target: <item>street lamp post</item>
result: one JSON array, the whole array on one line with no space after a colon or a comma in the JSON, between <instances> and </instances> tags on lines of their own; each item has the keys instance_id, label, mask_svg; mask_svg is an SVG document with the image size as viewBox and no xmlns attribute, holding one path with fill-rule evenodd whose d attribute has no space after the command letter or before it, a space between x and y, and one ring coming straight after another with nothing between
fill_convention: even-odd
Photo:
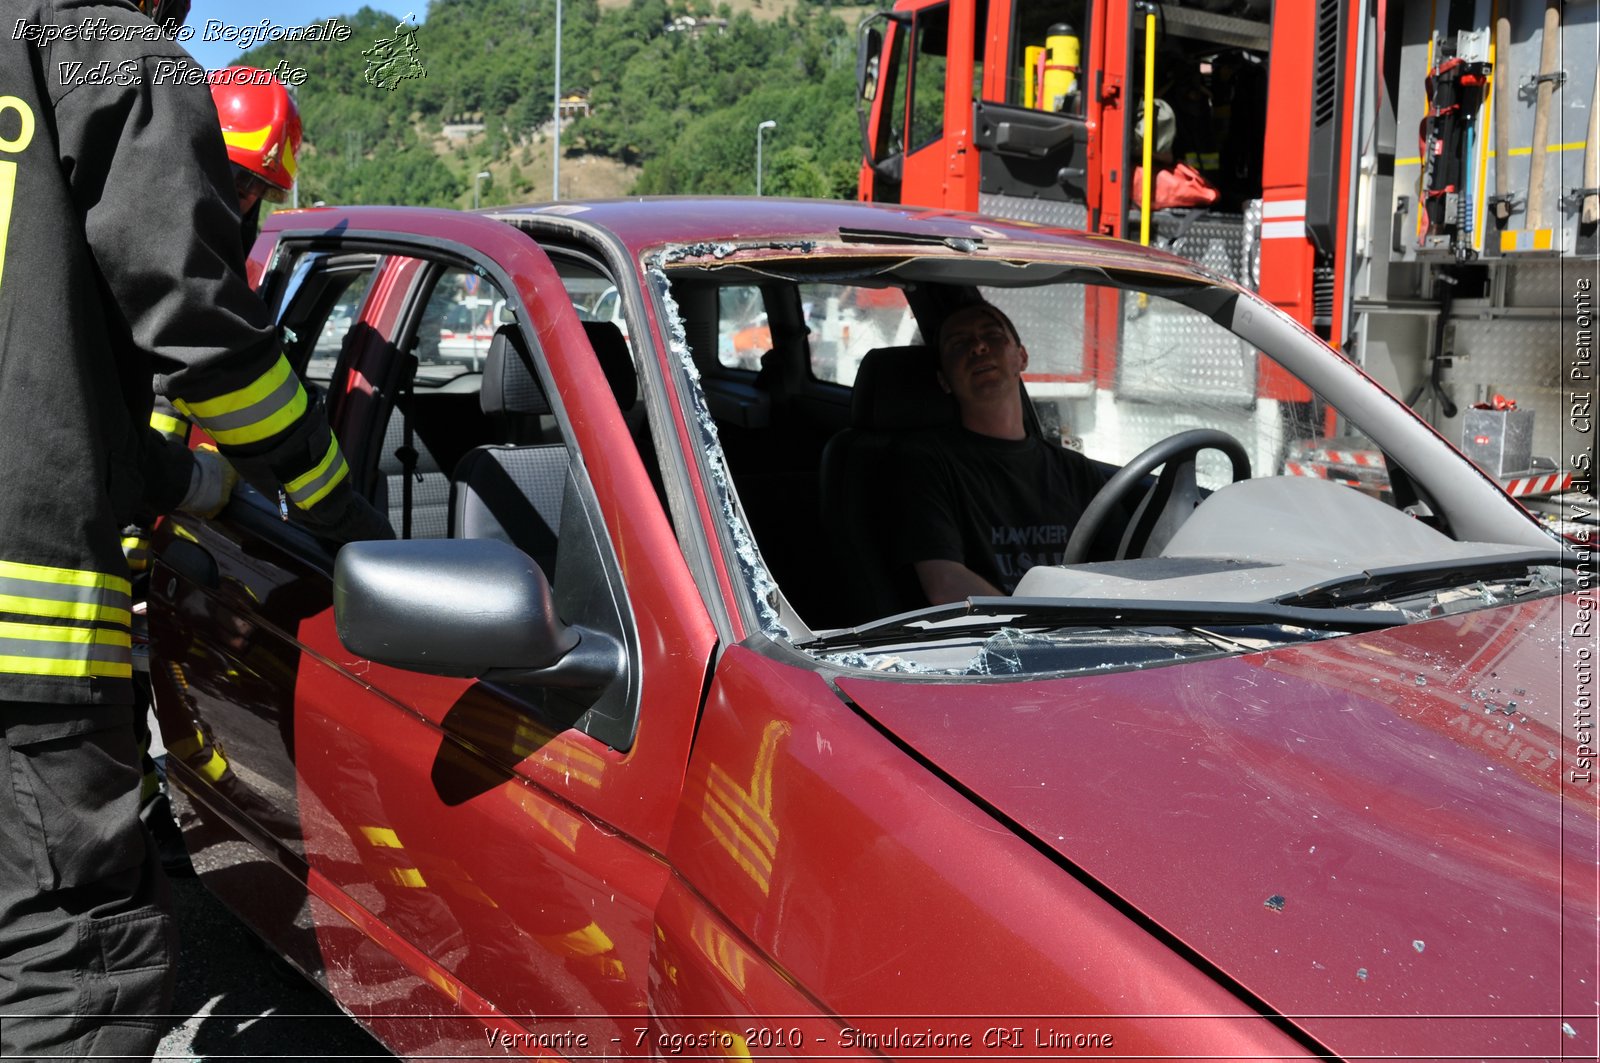
<instances>
[{"instance_id":1,"label":"street lamp post","mask_svg":"<svg viewBox=\"0 0 1600 1063\"><path fill-rule=\"evenodd\" d=\"M474 210L478 209L480 204L480 194L481 184L483 180L491 178L492 174L488 171L480 171L475 175L474 190L474 200L473 204Z\"/></svg>"},{"instance_id":2,"label":"street lamp post","mask_svg":"<svg viewBox=\"0 0 1600 1063\"><path fill-rule=\"evenodd\" d=\"M556 0L555 9L554 77L553 152L552 201L560 201L560 172L561 72L562 12L562 0Z\"/></svg>"},{"instance_id":3,"label":"street lamp post","mask_svg":"<svg viewBox=\"0 0 1600 1063\"><path fill-rule=\"evenodd\" d=\"M762 195L763 173L763 161L762 157L763 137L765 131L775 128L777 124L774 120L766 120L758 124L756 131L756 193L758 197Z\"/></svg>"}]
</instances>

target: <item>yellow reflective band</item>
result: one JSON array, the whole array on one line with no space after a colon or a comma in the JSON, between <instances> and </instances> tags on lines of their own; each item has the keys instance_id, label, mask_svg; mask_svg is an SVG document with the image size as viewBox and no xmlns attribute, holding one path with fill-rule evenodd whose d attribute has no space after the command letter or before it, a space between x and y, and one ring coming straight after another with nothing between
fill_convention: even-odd
<instances>
[{"instance_id":1,"label":"yellow reflective band","mask_svg":"<svg viewBox=\"0 0 1600 1063\"><path fill-rule=\"evenodd\" d=\"M131 571L138 573L147 571L150 561L149 552L150 543L148 539L142 536L123 537L121 544L123 553Z\"/></svg>"},{"instance_id":2,"label":"yellow reflective band","mask_svg":"<svg viewBox=\"0 0 1600 1063\"><path fill-rule=\"evenodd\" d=\"M259 152L264 149L271 134L271 125L255 130L238 131L232 130L223 130L224 141L227 146L255 152Z\"/></svg>"},{"instance_id":3,"label":"yellow reflective band","mask_svg":"<svg viewBox=\"0 0 1600 1063\"><path fill-rule=\"evenodd\" d=\"M132 677L131 640L129 632L105 629L79 628L0 622L0 639L39 645L40 653L0 653L0 672L61 677ZM10 647L25 651L27 645Z\"/></svg>"},{"instance_id":4,"label":"yellow reflective band","mask_svg":"<svg viewBox=\"0 0 1600 1063\"><path fill-rule=\"evenodd\" d=\"M131 635L126 631L103 628L72 627L11 622L0 622L0 638L62 643L74 645L131 646Z\"/></svg>"},{"instance_id":5,"label":"yellow reflective band","mask_svg":"<svg viewBox=\"0 0 1600 1063\"><path fill-rule=\"evenodd\" d=\"M282 162L285 170L291 181L295 179L297 172L297 161L293 143L285 141Z\"/></svg>"},{"instance_id":6,"label":"yellow reflective band","mask_svg":"<svg viewBox=\"0 0 1600 1063\"><path fill-rule=\"evenodd\" d=\"M115 576L90 571L48 567L16 562L0 561L0 578L24 579L53 584L105 590L131 596L131 585L128 580Z\"/></svg>"},{"instance_id":7,"label":"yellow reflective band","mask_svg":"<svg viewBox=\"0 0 1600 1063\"><path fill-rule=\"evenodd\" d=\"M18 595L0 594L0 612L18 613L50 619L67 619L101 623L131 625L131 609L120 609L90 602L79 602L32 598Z\"/></svg>"},{"instance_id":8,"label":"yellow reflective band","mask_svg":"<svg viewBox=\"0 0 1600 1063\"><path fill-rule=\"evenodd\" d=\"M181 419L159 411L153 411L150 418L150 426L164 435L182 435L186 426Z\"/></svg>"},{"instance_id":9,"label":"yellow reflective band","mask_svg":"<svg viewBox=\"0 0 1600 1063\"><path fill-rule=\"evenodd\" d=\"M331 437L329 447L321 460L314 468L284 485L286 492L300 509L309 509L328 494L348 473L348 467L338 446L337 439ZM302 497L302 492L309 487L315 488Z\"/></svg>"},{"instance_id":10,"label":"yellow reflective band","mask_svg":"<svg viewBox=\"0 0 1600 1063\"><path fill-rule=\"evenodd\" d=\"M16 562L0 561L0 611L56 620L68 619L128 626L131 621L131 586L126 578L82 570L62 569Z\"/></svg>"},{"instance_id":11,"label":"yellow reflective band","mask_svg":"<svg viewBox=\"0 0 1600 1063\"><path fill-rule=\"evenodd\" d=\"M308 407L307 396L286 359L281 354L273 366L246 387L196 403L174 401L174 405L192 420L199 422L218 443L226 445L243 445L272 437L292 425ZM291 392L278 404L267 401L279 391Z\"/></svg>"},{"instance_id":12,"label":"yellow reflective band","mask_svg":"<svg viewBox=\"0 0 1600 1063\"><path fill-rule=\"evenodd\" d=\"M425 888L427 884L419 870L415 868L406 868L402 869L390 869L390 878L399 886L410 888Z\"/></svg>"},{"instance_id":13,"label":"yellow reflective band","mask_svg":"<svg viewBox=\"0 0 1600 1063\"><path fill-rule=\"evenodd\" d=\"M0 673L20 674L72 678L132 678L132 662L123 662L96 660L74 661L55 659L0 655Z\"/></svg>"}]
</instances>

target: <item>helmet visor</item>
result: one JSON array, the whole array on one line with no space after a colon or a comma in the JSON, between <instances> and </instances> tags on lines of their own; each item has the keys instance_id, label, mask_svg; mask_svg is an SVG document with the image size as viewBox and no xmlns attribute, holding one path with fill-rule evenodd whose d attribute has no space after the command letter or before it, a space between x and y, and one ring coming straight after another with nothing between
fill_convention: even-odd
<instances>
[{"instance_id":1,"label":"helmet visor","mask_svg":"<svg viewBox=\"0 0 1600 1063\"><path fill-rule=\"evenodd\" d=\"M244 167L236 164L232 166L235 191L241 205L256 199L263 199L278 203L286 201L288 197L288 190L279 188Z\"/></svg>"}]
</instances>

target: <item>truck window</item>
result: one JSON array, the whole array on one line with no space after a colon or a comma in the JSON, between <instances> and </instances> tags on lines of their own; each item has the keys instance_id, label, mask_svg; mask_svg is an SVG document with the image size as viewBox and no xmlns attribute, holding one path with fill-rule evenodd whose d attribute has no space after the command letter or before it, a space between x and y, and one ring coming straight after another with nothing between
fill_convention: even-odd
<instances>
[{"instance_id":1,"label":"truck window","mask_svg":"<svg viewBox=\"0 0 1600 1063\"><path fill-rule=\"evenodd\" d=\"M1083 81L1083 57L1089 37L1089 14L1085 0L1052 0L1046 3L1020 5L1013 19L1005 103L1041 110L1082 115L1084 106Z\"/></svg>"},{"instance_id":2,"label":"truck window","mask_svg":"<svg viewBox=\"0 0 1600 1063\"><path fill-rule=\"evenodd\" d=\"M949 32L949 9L947 5L940 5L919 14L916 23L911 89L911 109L907 151L913 151L937 140L943 135Z\"/></svg>"}]
</instances>

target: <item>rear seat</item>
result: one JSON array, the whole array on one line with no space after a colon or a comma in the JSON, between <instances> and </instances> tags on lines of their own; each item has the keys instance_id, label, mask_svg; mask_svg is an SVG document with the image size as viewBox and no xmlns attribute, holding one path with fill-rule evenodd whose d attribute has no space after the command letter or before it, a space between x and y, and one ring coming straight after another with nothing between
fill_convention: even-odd
<instances>
[{"instance_id":1,"label":"rear seat","mask_svg":"<svg viewBox=\"0 0 1600 1063\"><path fill-rule=\"evenodd\" d=\"M404 417L396 407L387 423L379 461L380 482L383 486L384 499L379 505L386 505L391 525L398 537L419 539L448 537L450 480L420 436L414 433L412 442L417 458L411 481L411 499L409 536L405 529L405 471L400 455L404 442Z\"/></svg>"},{"instance_id":2,"label":"rear seat","mask_svg":"<svg viewBox=\"0 0 1600 1063\"><path fill-rule=\"evenodd\" d=\"M450 481L446 470L453 467L463 454L490 436L479 402L479 376L469 372L441 386L417 388L407 399L412 427L411 448L417 453L411 478L410 539L444 538L450 535ZM405 443L406 413L399 404L390 412L379 457L380 508L386 508L396 534L405 538L405 468L401 453Z\"/></svg>"}]
</instances>

